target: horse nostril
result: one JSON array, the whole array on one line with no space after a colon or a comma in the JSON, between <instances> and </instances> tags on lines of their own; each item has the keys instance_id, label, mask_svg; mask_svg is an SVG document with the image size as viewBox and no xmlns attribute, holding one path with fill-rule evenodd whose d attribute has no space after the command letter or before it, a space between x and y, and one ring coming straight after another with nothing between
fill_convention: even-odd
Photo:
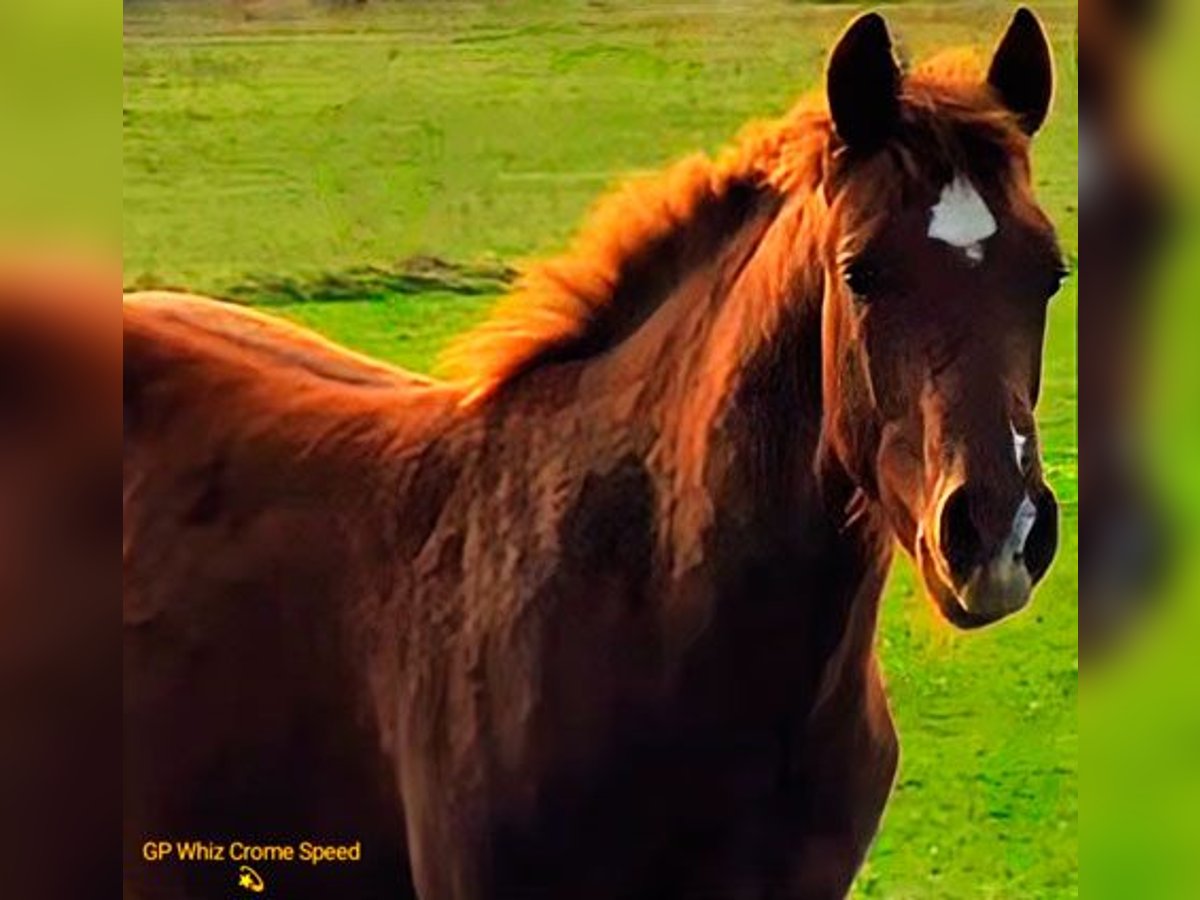
<instances>
[{"instance_id":1,"label":"horse nostril","mask_svg":"<svg viewBox=\"0 0 1200 900\"><path fill-rule=\"evenodd\" d=\"M964 487L958 487L944 503L939 524L940 550L949 567L953 580L960 584L965 583L973 571L984 562L982 540L971 516L968 494Z\"/></svg>"},{"instance_id":2,"label":"horse nostril","mask_svg":"<svg viewBox=\"0 0 1200 900\"><path fill-rule=\"evenodd\" d=\"M1034 583L1041 579L1049 568L1057 549L1058 523L1058 505L1049 488L1041 491L1036 500L1036 517L1028 536L1024 548L1024 563Z\"/></svg>"}]
</instances>

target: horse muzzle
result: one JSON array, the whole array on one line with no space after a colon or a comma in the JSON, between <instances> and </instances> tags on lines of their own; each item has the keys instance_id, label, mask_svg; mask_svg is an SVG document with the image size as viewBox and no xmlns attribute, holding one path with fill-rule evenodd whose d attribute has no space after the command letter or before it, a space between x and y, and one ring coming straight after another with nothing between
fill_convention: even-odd
<instances>
[{"instance_id":1,"label":"horse muzzle","mask_svg":"<svg viewBox=\"0 0 1200 900\"><path fill-rule=\"evenodd\" d=\"M1035 585L1045 576L1057 549L1058 507L1053 493L1042 483L1005 503L986 491L963 484L943 493L917 539L917 561L927 587L945 618L958 627L968 629L986 626L1026 607Z\"/></svg>"}]
</instances>

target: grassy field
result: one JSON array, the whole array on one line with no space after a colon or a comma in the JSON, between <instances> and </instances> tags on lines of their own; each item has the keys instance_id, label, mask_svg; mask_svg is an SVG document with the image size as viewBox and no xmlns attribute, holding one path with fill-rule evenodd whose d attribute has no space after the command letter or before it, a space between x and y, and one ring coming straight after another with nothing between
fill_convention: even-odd
<instances>
[{"instance_id":1,"label":"grassy field","mask_svg":"<svg viewBox=\"0 0 1200 900\"><path fill-rule=\"evenodd\" d=\"M818 85L825 49L856 8L766 1L704 4L590 2L404 3L353 13L306 14L298 1L210 7L175 0L169 14L152 2L126 4L124 70L125 284L179 286L260 303L357 348L417 369L429 369L446 338L480 318L507 279L510 265L560 247L598 193L628 173L652 170L693 149L717 149L748 119L780 113L800 93ZM958 635L937 621L905 562L892 579L882 619L881 652L903 746L900 777L880 835L855 889L858 897L919 898L1064 897L1077 895L1077 755L1075 278L1052 307L1041 419L1048 472L1063 507L1063 539L1058 561L1029 613L984 634ZM1073 259L1077 253L1074 6L1040 5L1055 40L1061 78L1055 113L1037 145L1038 189ZM993 42L1012 10L1008 3L898 4L886 12L909 58L951 44Z\"/></svg>"}]
</instances>

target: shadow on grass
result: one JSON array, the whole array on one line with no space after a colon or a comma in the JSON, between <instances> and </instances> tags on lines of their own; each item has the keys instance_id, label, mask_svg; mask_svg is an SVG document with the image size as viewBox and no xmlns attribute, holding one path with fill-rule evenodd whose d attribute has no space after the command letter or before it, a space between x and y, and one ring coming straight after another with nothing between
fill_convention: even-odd
<instances>
[{"instance_id":1,"label":"shadow on grass","mask_svg":"<svg viewBox=\"0 0 1200 900\"><path fill-rule=\"evenodd\" d=\"M418 295L432 293L453 294L465 297L492 297L505 293L515 278L517 272L508 265L497 262L458 263L430 256L418 256L402 260L390 266L360 266L338 272L307 276L250 275L215 292L222 298L239 303L270 307L296 304L378 300L401 295ZM188 290L182 286L166 284L151 276L141 276L125 290Z\"/></svg>"}]
</instances>

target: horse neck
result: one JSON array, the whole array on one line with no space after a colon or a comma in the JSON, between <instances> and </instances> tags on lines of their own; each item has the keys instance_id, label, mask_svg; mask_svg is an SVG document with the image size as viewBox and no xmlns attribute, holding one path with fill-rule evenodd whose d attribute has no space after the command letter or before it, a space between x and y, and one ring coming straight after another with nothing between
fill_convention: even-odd
<instances>
[{"instance_id":1,"label":"horse neck","mask_svg":"<svg viewBox=\"0 0 1200 900\"><path fill-rule=\"evenodd\" d=\"M663 486L676 504L729 512L745 524L767 525L774 517L792 515L798 506L814 516L821 499L813 464L822 423L821 376L821 302L824 280L817 247L818 198L803 198L787 204L769 206L729 235L704 266L681 280L674 294L636 337L605 363L641 392L635 407L652 420L660 471L670 473L671 483ZM696 528L707 526L708 515L690 517ZM678 540L699 539L695 533L677 535Z\"/></svg>"},{"instance_id":2,"label":"horse neck","mask_svg":"<svg viewBox=\"0 0 1200 900\"><path fill-rule=\"evenodd\" d=\"M653 369L626 377L645 388L636 408L653 419L653 467L660 480L660 532L668 645L689 645L696 628L704 628L722 647L713 657L772 692L789 686L825 684L840 680L845 662L868 656L876 620L878 589L889 559L891 542L873 510L848 523L847 503L856 493L843 471L816 471L822 426L822 304L824 277L817 246L819 197L774 209L766 220L752 220L728 240L706 270L687 280L627 351L612 355L613 368L626 371L651 364ZM748 660L732 635L781 634L779 653L760 646ZM831 662L829 668L810 669L815 660Z\"/></svg>"}]
</instances>

